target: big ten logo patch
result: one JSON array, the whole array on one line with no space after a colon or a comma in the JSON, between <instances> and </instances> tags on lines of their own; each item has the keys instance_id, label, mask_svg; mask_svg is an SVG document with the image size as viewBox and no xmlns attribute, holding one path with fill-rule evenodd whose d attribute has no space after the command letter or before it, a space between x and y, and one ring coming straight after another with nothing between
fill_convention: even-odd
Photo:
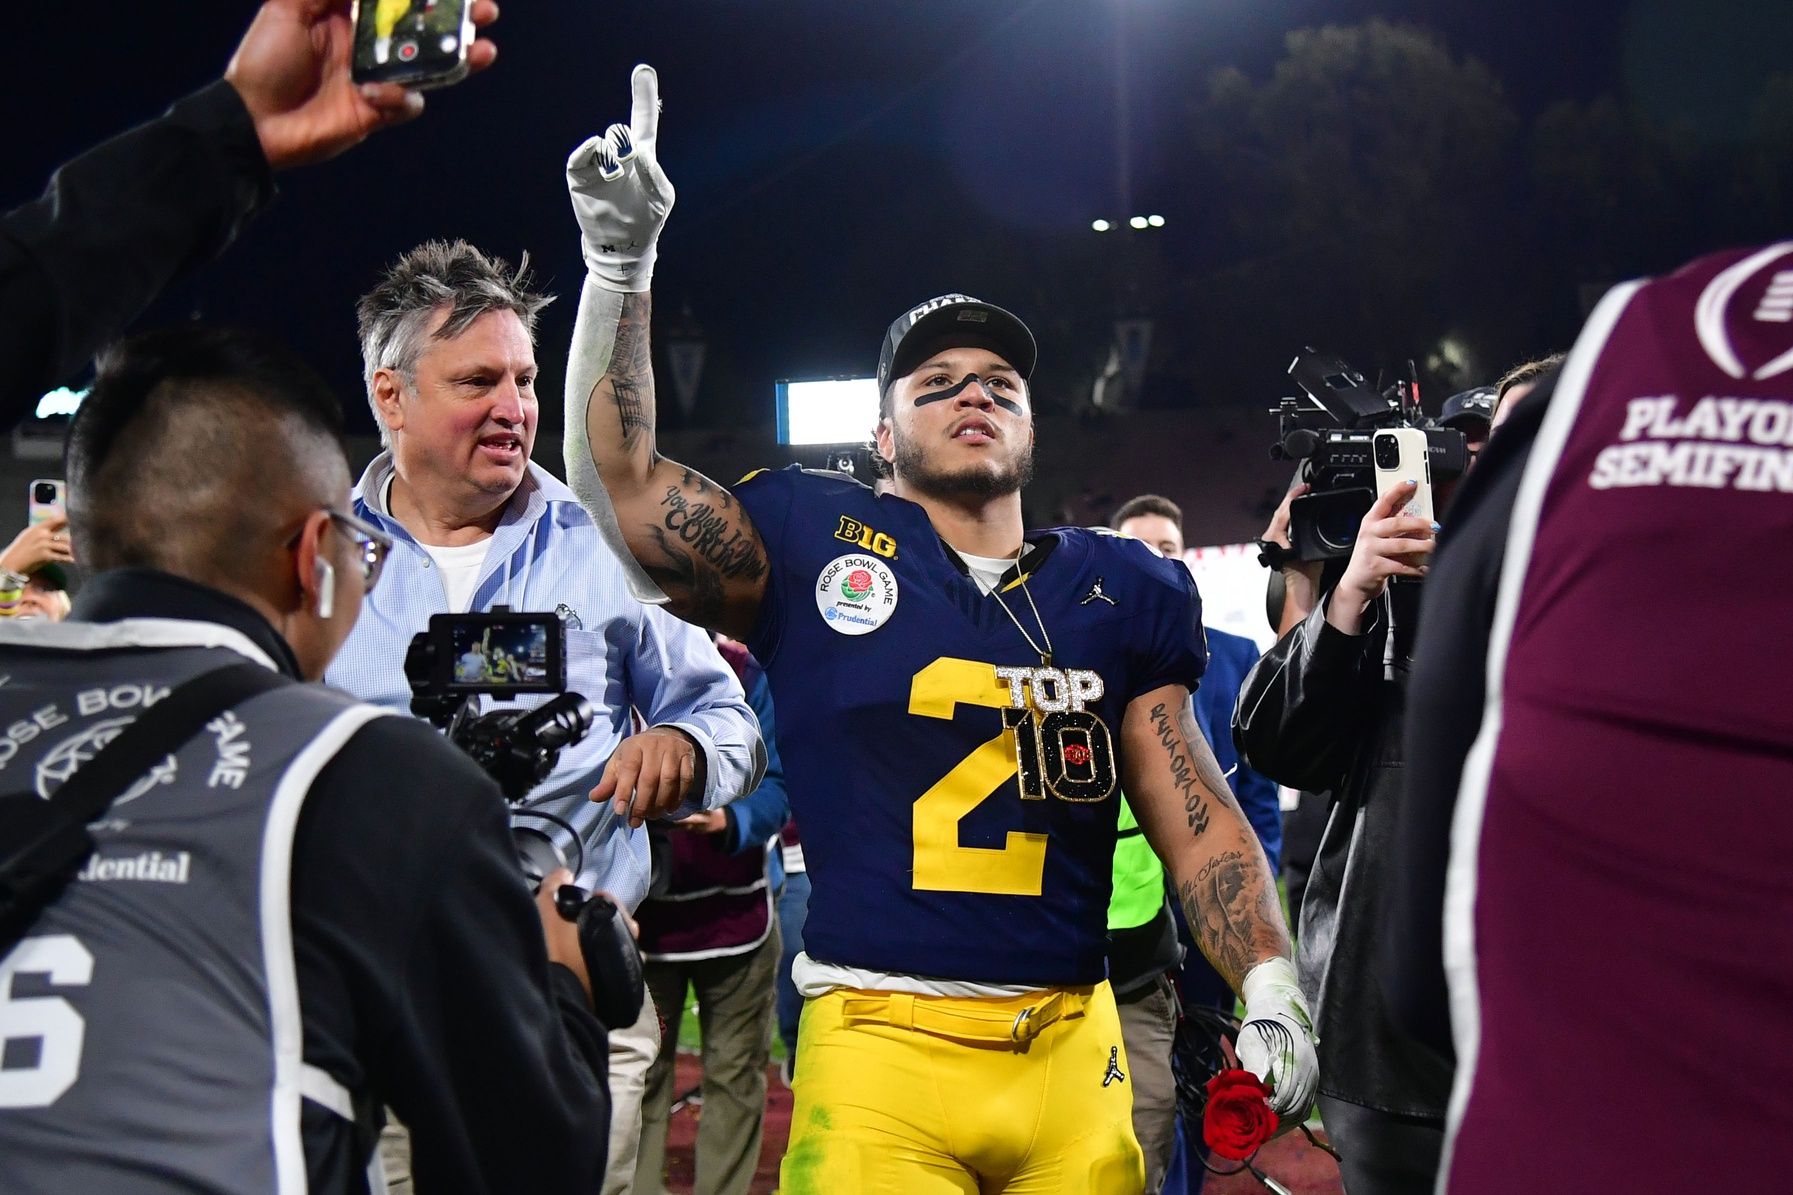
<instances>
[{"instance_id":1,"label":"big ten logo patch","mask_svg":"<svg viewBox=\"0 0 1793 1195\"><path fill-rule=\"evenodd\" d=\"M1110 732L1103 720L1086 706L1102 698L1105 688L1100 675L1092 670L1045 667L996 667L995 677L1009 686L1009 708L1002 710L1004 725L1013 735L1023 799L1044 799L1050 795L1069 802L1092 803L1107 800L1114 792L1117 776Z\"/></svg>"},{"instance_id":2,"label":"big ten logo patch","mask_svg":"<svg viewBox=\"0 0 1793 1195\"><path fill-rule=\"evenodd\" d=\"M835 538L857 546L887 559L896 557L897 543L890 535L879 532L844 514L840 519L839 526L834 534Z\"/></svg>"}]
</instances>

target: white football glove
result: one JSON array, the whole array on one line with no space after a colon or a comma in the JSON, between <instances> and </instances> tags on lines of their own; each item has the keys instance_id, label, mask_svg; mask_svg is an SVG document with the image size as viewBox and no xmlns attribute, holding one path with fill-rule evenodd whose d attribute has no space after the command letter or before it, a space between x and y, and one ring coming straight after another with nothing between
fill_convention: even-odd
<instances>
[{"instance_id":1,"label":"white football glove","mask_svg":"<svg viewBox=\"0 0 1793 1195\"><path fill-rule=\"evenodd\" d=\"M612 124L604 134L588 139L569 157L566 170L570 196L581 231L583 253L590 275L604 287L615 292L636 293L648 291L657 254L657 241L676 196L656 157L659 104L656 71L645 64L635 67L631 79L633 100L630 125Z\"/></svg>"},{"instance_id":2,"label":"white football glove","mask_svg":"<svg viewBox=\"0 0 1793 1195\"><path fill-rule=\"evenodd\" d=\"M1294 1128L1304 1120L1317 1094L1319 1071L1311 1018L1292 964L1285 958L1272 958L1253 967L1244 977L1241 994L1247 1011L1235 1046L1240 1066L1256 1074L1272 1088L1271 1106L1286 1128Z\"/></svg>"}]
</instances>

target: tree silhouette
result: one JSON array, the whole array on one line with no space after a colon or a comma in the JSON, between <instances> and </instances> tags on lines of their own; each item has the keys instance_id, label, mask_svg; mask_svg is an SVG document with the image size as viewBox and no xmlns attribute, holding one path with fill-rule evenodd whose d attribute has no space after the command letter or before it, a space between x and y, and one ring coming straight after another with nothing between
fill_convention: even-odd
<instances>
[{"instance_id":1,"label":"tree silhouette","mask_svg":"<svg viewBox=\"0 0 1793 1195\"><path fill-rule=\"evenodd\" d=\"M1500 322L1500 296L1491 293L1490 279L1513 254L1517 120L1495 76L1475 59L1458 61L1430 32L1373 19L1363 25L1300 30L1286 37L1286 55L1261 83L1230 67L1216 73L1190 114L1190 143L1204 167L1214 259L1184 285L1181 297L1205 329L1204 348L1220 343L1282 363L1304 342L1323 343L1356 358L1366 371L1449 344L1454 364L1438 353L1434 365L1461 375L1485 369L1485 326ZM1206 372L1237 382L1238 363Z\"/></svg>"}]
</instances>

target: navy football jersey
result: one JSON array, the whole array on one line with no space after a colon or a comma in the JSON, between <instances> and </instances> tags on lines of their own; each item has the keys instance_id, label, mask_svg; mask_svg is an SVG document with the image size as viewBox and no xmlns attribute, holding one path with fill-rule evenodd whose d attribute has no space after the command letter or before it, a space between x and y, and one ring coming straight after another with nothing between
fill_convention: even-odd
<instances>
[{"instance_id":1,"label":"navy football jersey","mask_svg":"<svg viewBox=\"0 0 1793 1195\"><path fill-rule=\"evenodd\" d=\"M1198 594L1188 570L1121 536L1069 527L1029 533L1024 573L1010 575L996 594L984 595L933 529L923 507L845 478L793 468L753 474L734 490L765 542L771 566L767 595L748 645L767 670L778 715L778 743L813 885L805 949L821 962L960 980L1044 986L1092 984L1104 978L1105 928L1119 797L1119 736L1124 709L1139 694L1173 682L1194 690L1206 663ZM1049 669L1027 639L1053 645Z\"/></svg>"}]
</instances>

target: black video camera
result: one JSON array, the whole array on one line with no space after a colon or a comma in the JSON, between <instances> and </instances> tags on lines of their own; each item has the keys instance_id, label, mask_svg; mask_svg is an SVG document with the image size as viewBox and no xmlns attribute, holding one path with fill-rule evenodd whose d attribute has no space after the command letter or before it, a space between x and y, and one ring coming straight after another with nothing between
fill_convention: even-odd
<instances>
[{"instance_id":1,"label":"black video camera","mask_svg":"<svg viewBox=\"0 0 1793 1195\"><path fill-rule=\"evenodd\" d=\"M429 629L412 637L404 668L413 693L411 710L446 732L450 742L475 761L498 784L507 802L515 807L552 771L562 749L583 740L595 722L595 710L580 693L566 691L563 625L555 614L516 613L498 606L488 613L432 615ZM598 1016L610 1030L633 1023L642 1007L643 981L639 953L613 903L606 897L593 897L575 885L564 885L554 894L561 917L576 923ZM583 847L574 828L546 811L520 808L514 814L561 825L580 855L571 861L544 829L513 825L512 833L520 867L534 891L551 872L563 866L577 874L583 866ZM480 713L480 697L548 693L556 696L532 710L501 707Z\"/></svg>"},{"instance_id":2,"label":"black video camera","mask_svg":"<svg viewBox=\"0 0 1793 1195\"><path fill-rule=\"evenodd\" d=\"M1461 477L1468 463L1467 443L1461 432L1438 426L1418 408L1417 383L1410 378L1383 393L1341 359L1309 347L1294 359L1288 371L1304 396L1282 399L1278 407L1279 437L1269 452L1273 460L1297 460L1299 480L1310 485L1309 493L1291 503L1290 542L1294 557L1307 563L1349 557L1362 519L1376 498L1373 441L1376 431L1414 427L1425 432L1430 476L1434 483Z\"/></svg>"},{"instance_id":3,"label":"black video camera","mask_svg":"<svg viewBox=\"0 0 1793 1195\"><path fill-rule=\"evenodd\" d=\"M429 629L412 638L404 667L413 692L412 711L446 730L451 742L471 757L498 783L508 802L517 803L551 771L561 749L581 740L590 730L595 713L581 694L566 692L563 634L561 621L553 614L519 614L501 608L486 614L432 615ZM497 697L539 693L558 695L535 709L501 708L480 714L478 698L487 694Z\"/></svg>"}]
</instances>

